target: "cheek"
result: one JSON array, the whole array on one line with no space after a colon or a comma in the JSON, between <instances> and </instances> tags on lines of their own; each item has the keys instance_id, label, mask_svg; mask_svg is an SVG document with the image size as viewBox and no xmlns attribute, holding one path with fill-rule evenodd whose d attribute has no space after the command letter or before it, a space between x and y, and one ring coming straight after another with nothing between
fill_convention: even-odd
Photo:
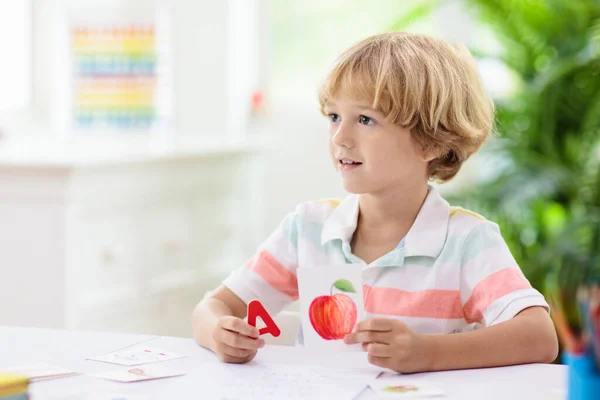
<instances>
[{"instance_id":1,"label":"cheek","mask_svg":"<svg viewBox=\"0 0 600 400\"><path fill-rule=\"evenodd\" d=\"M378 169L389 176L403 176L414 173L421 170L425 165L419 157L415 153L411 147L406 147L402 145L391 145L380 149L376 157L376 164Z\"/></svg>"},{"instance_id":2,"label":"cheek","mask_svg":"<svg viewBox=\"0 0 600 400\"><path fill-rule=\"evenodd\" d=\"M338 162L336 158L335 157L335 147L332 142L331 138L331 134L328 139L328 148L331 161L335 169L337 170L338 166Z\"/></svg>"}]
</instances>

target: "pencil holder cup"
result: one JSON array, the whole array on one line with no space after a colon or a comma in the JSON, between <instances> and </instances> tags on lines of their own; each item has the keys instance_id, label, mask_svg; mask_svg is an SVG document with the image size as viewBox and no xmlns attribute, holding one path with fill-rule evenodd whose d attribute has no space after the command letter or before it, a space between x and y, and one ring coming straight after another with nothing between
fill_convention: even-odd
<instances>
[{"instance_id":1,"label":"pencil holder cup","mask_svg":"<svg viewBox=\"0 0 600 400\"><path fill-rule=\"evenodd\" d=\"M600 373L595 364L593 356L588 354L573 354L565 352L563 355L563 361L568 367L568 400L594 400L600 398Z\"/></svg>"}]
</instances>

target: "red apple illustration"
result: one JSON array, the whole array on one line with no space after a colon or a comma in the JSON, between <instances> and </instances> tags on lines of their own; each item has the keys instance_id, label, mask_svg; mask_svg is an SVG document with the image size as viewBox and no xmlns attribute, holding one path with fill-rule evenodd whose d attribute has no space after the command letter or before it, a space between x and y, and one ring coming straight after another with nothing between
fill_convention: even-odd
<instances>
[{"instance_id":1,"label":"red apple illustration","mask_svg":"<svg viewBox=\"0 0 600 400\"><path fill-rule=\"evenodd\" d=\"M357 307L350 297L342 293L333 294L334 287L343 292L352 293L356 293L352 283L344 279L339 279L334 282L330 291L330 295L326 295L317 297L311 302L309 309L309 315L310 321L314 329L319 336L326 340L332 340L343 339L345 335L349 334L353 329L357 319Z\"/></svg>"}]
</instances>

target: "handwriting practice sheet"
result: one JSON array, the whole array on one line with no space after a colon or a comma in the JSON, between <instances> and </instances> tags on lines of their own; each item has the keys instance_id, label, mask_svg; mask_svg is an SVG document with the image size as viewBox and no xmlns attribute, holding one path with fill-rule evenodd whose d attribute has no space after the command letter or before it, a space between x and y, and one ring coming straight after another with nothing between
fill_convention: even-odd
<instances>
[{"instance_id":1,"label":"handwriting practice sheet","mask_svg":"<svg viewBox=\"0 0 600 400\"><path fill-rule=\"evenodd\" d=\"M351 400L358 396L379 373L375 371L365 371L349 369L332 369L320 367L306 366L273 365L265 366L252 364L244 365L237 365L225 364L217 366L213 364L208 364L191 372L179 381L177 385L168 393L172 395L188 393L201 393L209 398L224 400L235 400L239 399L252 400L297 400L321 398L330 398Z\"/></svg>"}]
</instances>

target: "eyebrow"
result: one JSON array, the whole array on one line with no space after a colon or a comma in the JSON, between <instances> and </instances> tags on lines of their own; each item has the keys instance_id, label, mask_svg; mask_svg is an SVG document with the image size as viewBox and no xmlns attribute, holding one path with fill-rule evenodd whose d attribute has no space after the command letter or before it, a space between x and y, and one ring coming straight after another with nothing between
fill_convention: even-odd
<instances>
[{"instance_id":1,"label":"eyebrow","mask_svg":"<svg viewBox=\"0 0 600 400\"><path fill-rule=\"evenodd\" d=\"M359 110L373 112L378 113L380 112L376 110L369 106L362 105L358 105L357 107Z\"/></svg>"},{"instance_id":2,"label":"eyebrow","mask_svg":"<svg viewBox=\"0 0 600 400\"><path fill-rule=\"evenodd\" d=\"M379 113L379 112L368 105L362 104L356 104L352 106L358 109L358 110ZM329 101L325 103L324 104L324 108L327 107L334 107L338 105L334 102Z\"/></svg>"}]
</instances>

